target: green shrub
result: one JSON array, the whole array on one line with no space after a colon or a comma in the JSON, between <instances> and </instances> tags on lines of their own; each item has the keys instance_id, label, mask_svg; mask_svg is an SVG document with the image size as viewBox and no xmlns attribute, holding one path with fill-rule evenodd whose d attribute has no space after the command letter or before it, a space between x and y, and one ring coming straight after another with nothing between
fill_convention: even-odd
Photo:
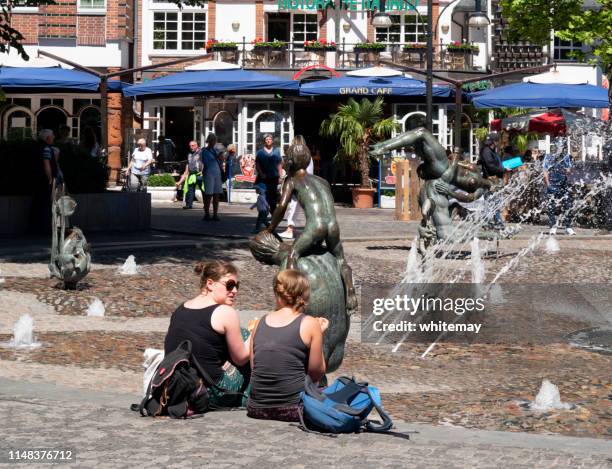
<instances>
[{"instance_id":1,"label":"green shrub","mask_svg":"<svg viewBox=\"0 0 612 469\"><path fill-rule=\"evenodd\" d=\"M149 187L170 187L175 186L176 182L174 178L171 174L157 174L155 175L151 175L148 179L148 183L147 183Z\"/></svg>"},{"instance_id":2,"label":"green shrub","mask_svg":"<svg viewBox=\"0 0 612 469\"><path fill-rule=\"evenodd\" d=\"M33 140L12 140L10 141L0 141L0 166L2 170L0 174L0 195L35 195L40 187L46 185L46 178L44 172L41 154L43 146L41 142ZM86 149L72 144L56 144L60 151L59 165L64 175L67 188L69 193L96 193L105 191L108 177L108 167L97 158L92 158Z\"/></svg>"}]
</instances>

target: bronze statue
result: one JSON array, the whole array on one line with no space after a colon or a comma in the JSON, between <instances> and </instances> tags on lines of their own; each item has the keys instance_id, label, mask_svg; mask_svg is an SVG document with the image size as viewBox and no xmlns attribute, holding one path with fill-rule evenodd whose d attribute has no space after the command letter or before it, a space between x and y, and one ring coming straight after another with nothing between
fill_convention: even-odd
<instances>
[{"instance_id":1,"label":"bronze statue","mask_svg":"<svg viewBox=\"0 0 612 469\"><path fill-rule=\"evenodd\" d=\"M263 263L302 271L308 278L311 289L310 300L305 313L318 317L323 317L329 320L330 325L324 336L324 354L328 372L336 370L342 362L345 344L350 324L350 314L357 309L357 301L352 278L352 272L344 256L331 188L325 179L307 173L306 169L310 163L311 155L302 138L296 138L288 150L283 163L288 176L284 181L279 204L274 212L270 226L253 238L250 243L250 249L255 258ZM303 233L290 245L282 242L274 233L284 214L294 193L304 210L306 221Z\"/></svg>"},{"instance_id":2,"label":"bronze statue","mask_svg":"<svg viewBox=\"0 0 612 469\"><path fill-rule=\"evenodd\" d=\"M86 276L90 269L91 258L88 244L82 231L78 228L72 228L69 234L65 237L67 218L74 213L77 204L73 199L65 194L65 183L54 184L53 194L52 219L52 242L51 257L49 268L51 275L63 281L65 289L75 289L77 282Z\"/></svg>"},{"instance_id":3,"label":"bronze statue","mask_svg":"<svg viewBox=\"0 0 612 469\"><path fill-rule=\"evenodd\" d=\"M346 306L343 281L335 256L320 245L313 246L297 260L297 268L307 276L311 289L310 299L305 313L317 317L323 317L329 320L330 325L324 336L324 355L327 366L327 373L338 369L343 359L345 343L349 331L350 319ZM264 230L251 239L249 247L253 255L258 261L270 265L278 265L282 269L286 268L291 248L288 244L281 241L273 234Z\"/></svg>"},{"instance_id":4,"label":"bronze statue","mask_svg":"<svg viewBox=\"0 0 612 469\"><path fill-rule=\"evenodd\" d=\"M327 181L317 176L308 174L306 170L311 159L310 152L304 142L290 145L284 160L284 166L287 176L283 184L279 205L273 213L271 224L265 229L272 234L283 218L291 198L295 194L298 201L304 210L306 221L304 231L295 241L289 250L287 256L286 269L298 269L298 259L314 247L325 242L326 250L335 256L343 282L345 291L346 307L351 311L357 309L357 300L352 279L352 272L345 259L331 189Z\"/></svg>"},{"instance_id":5,"label":"bronze statue","mask_svg":"<svg viewBox=\"0 0 612 469\"><path fill-rule=\"evenodd\" d=\"M419 194L419 205L421 209L422 219L419 228L420 237L424 240L426 247L436 241L448 239L453 229L449 208L449 197L453 197L460 201L469 202L476 200L487 190L491 188L491 183L486 179L482 178L479 168L475 165L463 162L456 157L449 161L444 148L430 132L423 128L418 128L372 146L370 154L374 156L380 156L393 150L407 146L414 146L416 154L424 161L417 170L418 175L423 181Z\"/></svg>"}]
</instances>

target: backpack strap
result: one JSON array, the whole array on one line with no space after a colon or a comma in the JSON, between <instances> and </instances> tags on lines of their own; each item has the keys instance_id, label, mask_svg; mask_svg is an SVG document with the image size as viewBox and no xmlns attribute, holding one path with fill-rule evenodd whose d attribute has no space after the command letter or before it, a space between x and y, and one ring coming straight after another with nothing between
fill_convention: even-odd
<instances>
[{"instance_id":1,"label":"backpack strap","mask_svg":"<svg viewBox=\"0 0 612 469\"><path fill-rule=\"evenodd\" d=\"M366 430L372 432L387 432L393 427L393 423L389 415L376 401L372 395L369 387L366 387L366 391L372 401L374 406L381 417L382 417L383 421L380 425L370 420L366 420L365 425Z\"/></svg>"}]
</instances>

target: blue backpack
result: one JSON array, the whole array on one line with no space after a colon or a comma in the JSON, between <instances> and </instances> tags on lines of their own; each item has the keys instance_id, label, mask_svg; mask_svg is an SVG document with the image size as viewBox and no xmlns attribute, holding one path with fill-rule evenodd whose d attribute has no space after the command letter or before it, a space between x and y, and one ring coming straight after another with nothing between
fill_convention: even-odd
<instances>
[{"instance_id":1,"label":"blue backpack","mask_svg":"<svg viewBox=\"0 0 612 469\"><path fill-rule=\"evenodd\" d=\"M325 389L321 390L313 383L309 376L306 376L305 389L301 394L303 409L302 427L306 430L310 429L322 432L339 433L357 433L362 431L381 432L386 432L392 428L393 424L391 419L382 407L379 389L366 383L359 383L349 377L340 377ZM380 424L366 419L374 407L384 421Z\"/></svg>"}]
</instances>

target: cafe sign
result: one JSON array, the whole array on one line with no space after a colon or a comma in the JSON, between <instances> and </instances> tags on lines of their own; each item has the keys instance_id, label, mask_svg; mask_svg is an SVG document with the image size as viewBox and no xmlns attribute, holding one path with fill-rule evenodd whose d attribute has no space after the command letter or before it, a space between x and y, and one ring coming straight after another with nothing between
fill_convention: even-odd
<instances>
[{"instance_id":1,"label":"cafe sign","mask_svg":"<svg viewBox=\"0 0 612 469\"><path fill-rule=\"evenodd\" d=\"M392 95L392 88L388 87L343 87L339 88L339 95Z\"/></svg>"},{"instance_id":2,"label":"cafe sign","mask_svg":"<svg viewBox=\"0 0 612 469\"><path fill-rule=\"evenodd\" d=\"M401 11L416 10L420 0L350 0L277 0L279 10L323 10L332 9L356 11L380 11L382 1L385 1L386 11Z\"/></svg>"}]
</instances>

